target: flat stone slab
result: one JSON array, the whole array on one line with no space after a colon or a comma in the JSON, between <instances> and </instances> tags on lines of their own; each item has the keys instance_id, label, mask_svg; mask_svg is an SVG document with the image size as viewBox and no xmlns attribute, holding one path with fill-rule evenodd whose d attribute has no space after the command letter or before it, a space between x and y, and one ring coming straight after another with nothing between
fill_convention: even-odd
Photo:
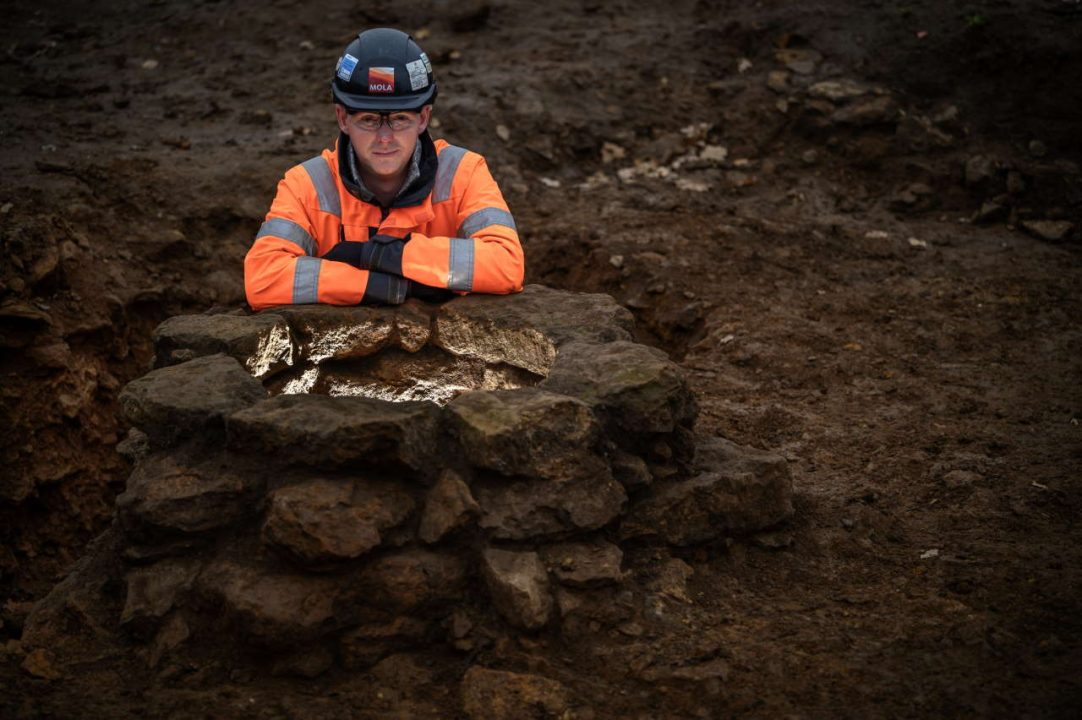
<instances>
[{"instance_id":1,"label":"flat stone slab","mask_svg":"<svg viewBox=\"0 0 1082 720\"><path fill-rule=\"evenodd\" d=\"M197 358L177 365L154 370L128 384L120 394L120 403L127 420L147 434L152 445L161 446L189 437L221 434L224 417L266 398L266 393L259 381L252 377L234 358L221 354Z\"/></svg>"},{"instance_id":2,"label":"flat stone slab","mask_svg":"<svg viewBox=\"0 0 1082 720\"><path fill-rule=\"evenodd\" d=\"M182 315L167 319L155 329L153 336L158 366L168 366L197 357L221 353L233 357L256 378L266 377L292 365L294 361L294 348L288 324L281 316L271 314L249 315L221 314L217 315Z\"/></svg>"},{"instance_id":3,"label":"flat stone slab","mask_svg":"<svg viewBox=\"0 0 1082 720\"><path fill-rule=\"evenodd\" d=\"M252 501L257 484L254 479L241 476L215 464L188 465L171 456L156 456L139 463L129 478L125 492L118 496L116 502L119 517L127 528L154 534L204 534L236 523L254 510Z\"/></svg>"},{"instance_id":4,"label":"flat stone slab","mask_svg":"<svg viewBox=\"0 0 1082 720\"><path fill-rule=\"evenodd\" d=\"M622 538L656 536L673 545L690 545L729 536L749 534L775 525L792 516L792 481L787 463L781 456L737 445L721 438L710 438L698 444L698 463L702 471L690 479L658 482L652 487L653 492L630 510L621 527Z\"/></svg>"},{"instance_id":5,"label":"flat stone slab","mask_svg":"<svg viewBox=\"0 0 1082 720\"><path fill-rule=\"evenodd\" d=\"M430 402L391 403L363 397L331 397L307 395L281 395L261 402L227 418L228 447L245 452L261 452L273 456L277 462L292 463L324 468L338 468L352 465L358 468L404 466L415 470L432 471L431 460L436 454L438 407Z\"/></svg>"}]
</instances>

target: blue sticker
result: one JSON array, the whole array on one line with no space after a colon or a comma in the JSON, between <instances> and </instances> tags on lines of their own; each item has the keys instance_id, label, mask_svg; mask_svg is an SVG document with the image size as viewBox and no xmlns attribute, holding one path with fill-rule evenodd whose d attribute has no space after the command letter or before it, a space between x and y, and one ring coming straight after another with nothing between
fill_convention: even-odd
<instances>
[{"instance_id":1,"label":"blue sticker","mask_svg":"<svg viewBox=\"0 0 1082 720\"><path fill-rule=\"evenodd\" d=\"M347 53L340 59L337 74L343 81L348 82L358 62L357 58Z\"/></svg>"}]
</instances>

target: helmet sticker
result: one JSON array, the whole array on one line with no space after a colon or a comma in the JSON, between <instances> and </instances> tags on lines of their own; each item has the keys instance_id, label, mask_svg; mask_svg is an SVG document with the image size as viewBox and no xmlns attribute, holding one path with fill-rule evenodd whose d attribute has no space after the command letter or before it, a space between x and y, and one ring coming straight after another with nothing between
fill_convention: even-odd
<instances>
[{"instance_id":1,"label":"helmet sticker","mask_svg":"<svg viewBox=\"0 0 1082 720\"><path fill-rule=\"evenodd\" d=\"M374 93L393 94L395 91L395 75L393 67L369 67L368 86L368 93Z\"/></svg>"},{"instance_id":2,"label":"helmet sticker","mask_svg":"<svg viewBox=\"0 0 1082 720\"><path fill-rule=\"evenodd\" d=\"M426 53L422 52L420 54L420 58L423 62L426 69L428 73L432 73L432 66L430 61Z\"/></svg>"},{"instance_id":3,"label":"helmet sticker","mask_svg":"<svg viewBox=\"0 0 1082 720\"><path fill-rule=\"evenodd\" d=\"M428 73L423 62L420 60L406 63L406 69L409 75L411 90L416 91L424 88L428 86Z\"/></svg>"},{"instance_id":4,"label":"helmet sticker","mask_svg":"<svg viewBox=\"0 0 1082 720\"><path fill-rule=\"evenodd\" d=\"M358 58L346 53L339 61L336 70L337 77L348 83L358 62Z\"/></svg>"}]
</instances>

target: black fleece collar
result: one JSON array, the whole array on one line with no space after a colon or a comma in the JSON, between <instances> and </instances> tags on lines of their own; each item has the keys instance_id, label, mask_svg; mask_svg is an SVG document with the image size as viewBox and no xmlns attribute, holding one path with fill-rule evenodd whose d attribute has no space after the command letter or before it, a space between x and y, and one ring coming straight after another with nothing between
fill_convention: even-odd
<instances>
[{"instance_id":1,"label":"black fleece collar","mask_svg":"<svg viewBox=\"0 0 1082 720\"><path fill-rule=\"evenodd\" d=\"M410 183L401 189L389 208L407 207L420 205L431 192L438 166L438 158L434 144L427 130L419 136L420 156L418 162L418 173ZM353 152L347 133L340 133L337 145L339 170L339 174L345 187L353 196L366 203L377 204L373 195L353 173L349 159Z\"/></svg>"}]
</instances>

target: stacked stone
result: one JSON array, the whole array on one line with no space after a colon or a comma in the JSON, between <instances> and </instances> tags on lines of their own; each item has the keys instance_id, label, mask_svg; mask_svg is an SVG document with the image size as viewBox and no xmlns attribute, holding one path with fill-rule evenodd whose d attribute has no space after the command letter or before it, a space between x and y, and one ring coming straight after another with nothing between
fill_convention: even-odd
<instances>
[{"instance_id":1,"label":"stacked stone","mask_svg":"<svg viewBox=\"0 0 1082 720\"><path fill-rule=\"evenodd\" d=\"M224 642L275 657L280 671L316 675L339 657L347 667L366 666L401 647L441 639L470 650L477 626L497 624L539 632L624 580L621 549L612 541L650 535L680 545L774 524L791 512L788 471L778 457L725 456L725 446L710 443L711 470L694 472L691 427L697 410L682 373L663 353L632 342L630 314L607 296L574 294L532 286L511 297L465 296L438 307L412 302L398 308L296 306L253 315L235 314L172 317L156 330L157 368L127 386L120 401L134 429L122 448L135 464L112 531L72 576L93 571L122 576L126 590L119 622L129 633L147 641L150 664L188 640ZM32 619L27 637L46 639L70 598L50 597ZM53 595L74 591L78 577Z\"/></svg>"}]
</instances>

